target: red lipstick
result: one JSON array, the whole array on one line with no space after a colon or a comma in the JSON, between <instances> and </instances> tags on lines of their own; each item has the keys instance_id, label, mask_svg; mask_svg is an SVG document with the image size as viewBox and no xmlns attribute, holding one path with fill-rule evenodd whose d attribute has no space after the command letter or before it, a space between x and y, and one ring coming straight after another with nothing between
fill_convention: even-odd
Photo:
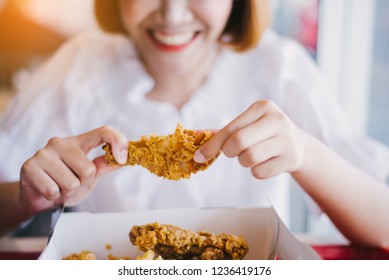
<instances>
[{"instance_id":1,"label":"red lipstick","mask_svg":"<svg viewBox=\"0 0 389 280\"><path fill-rule=\"evenodd\" d=\"M197 38L199 33L195 33L192 39L186 43L178 45L168 45L161 42L156 39L151 32L149 32L149 36L152 41L157 48L162 51L167 52L178 52L183 50L189 45Z\"/></svg>"}]
</instances>

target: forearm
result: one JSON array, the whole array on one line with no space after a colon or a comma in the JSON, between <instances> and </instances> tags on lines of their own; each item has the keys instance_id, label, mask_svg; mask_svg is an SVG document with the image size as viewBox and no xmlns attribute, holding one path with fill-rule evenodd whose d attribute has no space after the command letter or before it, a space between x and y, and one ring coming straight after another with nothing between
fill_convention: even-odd
<instances>
[{"instance_id":1,"label":"forearm","mask_svg":"<svg viewBox=\"0 0 389 280\"><path fill-rule=\"evenodd\" d=\"M352 241L369 245L378 246L389 248L389 190L384 184L362 172L345 161L320 142L307 135L306 141L307 153L304 162L300 169L292 173L293 177L302 187L318 204L343 234Z\"/></svg>"},{"instance_id":2,"label":"forearm","mask_svg":"<svg viewBox=\"0 0 389 280\"><path fill-rule=\"evenodd\" d=\"M27 220L34 215L30 212L26 211L20 201L19 196L19 182L15 182L13 183L1 183L0 186L0 236L15 228L23 222Z\"/></svg>"}]
</instances>

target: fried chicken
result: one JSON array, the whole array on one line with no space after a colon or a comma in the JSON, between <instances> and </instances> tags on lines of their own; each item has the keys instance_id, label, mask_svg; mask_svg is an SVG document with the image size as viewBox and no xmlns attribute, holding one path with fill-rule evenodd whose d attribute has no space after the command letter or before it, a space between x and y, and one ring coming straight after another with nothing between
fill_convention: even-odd
<instances>
[{"instance_id":1,"label":"fried chicken","mask_svg":"<svg viewBox=\"0 0 389 280\"><path fill-rule=\"evenodd\" d=\"M97 260L96 256L91 252L87 250L84 250L79 253L80 254L74 253L66 257L62 258L62 260Z\"/></svg>"},{"instance_id":2,"label":"fried chicken","mask_svg":"<svg viewBox=\"0 0 389 280\"><path fill-rule=\"evenodd\" d=\"M184 178L188 179L192 173L196 173L206 169L213 163L217 156L205 163L198 163L193 160L194 153L198 148L212 137L212 131L196 131L182 128L179 123L176 128L175 133L167 136L157 136L152 134L148 137L144 136L138 141L129 141L128 152L128 159L126 165L140 165L146 168L151 172L161 177L172 180L178 180ZM109 165L119 165L114 158L112 154L110 145L107 144L102 147L106 151L105 160Z\"/></svg>"},{"instance_id":3,"label":"fried chicken","mask_svg":"<svg viewBox=\"0 0 389 280\"><path fill-rule=\"evenodd\" d=\"M242 237L224 233L216 235L204 231L196 232L173 225L160 224L157 222L140 226L133 226L129 234L130 242L144 252L151 250L164 259L177 259L222 260L239 260L244 258L248 251L249 247L247 241Z\"/></svg>"}]
</instances>

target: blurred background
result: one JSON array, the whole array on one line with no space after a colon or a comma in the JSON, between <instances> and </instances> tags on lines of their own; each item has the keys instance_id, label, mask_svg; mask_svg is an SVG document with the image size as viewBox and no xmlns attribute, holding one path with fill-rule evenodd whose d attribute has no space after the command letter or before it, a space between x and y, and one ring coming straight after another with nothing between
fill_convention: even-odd
<instances>
[{"instance_id":1,"label":"blurred background","mask_svg":"<svg viewBox=\"0 0 389 280\"><path fill-rule=\"evenodd\" d=\"M354 127L359 132L366 133L385 144L389 145L389 66L389 0L271 0L273 12L273 26L278 32L299 42L306 48L322 70ZM98 29L93 15L93 0L0 0L0 116L14 92L14 86L38 65L53 53L67 39L81 32ZM292 217L303 217L292 220L292 231L304 231L310 228L309 219L306 215L299 190L295 187L292 191Z\"/></svg>"}]
</instances>

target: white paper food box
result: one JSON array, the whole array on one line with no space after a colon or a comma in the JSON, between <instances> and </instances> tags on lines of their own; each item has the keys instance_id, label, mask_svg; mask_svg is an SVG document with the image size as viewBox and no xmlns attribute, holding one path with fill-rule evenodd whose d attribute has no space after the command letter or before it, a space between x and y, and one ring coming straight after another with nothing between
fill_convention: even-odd
<instances>
[{"instance_id":1,"label":"white paper food box","mask_svg":"<svg viewBox=\"0 0 389 280\"><path fill-rule=\"evenodd\" d=\"M243 236L249 244L249 251L245 258L249 260L264 259L320 259L319 255L309 246L298 241L289 231L282 222L272 207L257 208L176 209L156 210L146 210L122 212L94 213L79 212L75 213L64 213L58 221L53 235L39 259L44 260L56 260L61 259L73 253L79 253L83 250L88 250L94 253L98 259L107 259L109 254L116 256L127 256L133 259L142 254L129 240L129 233L133 225L143 225L149 223L158 222L162 224L171 224L195 231L207 231L215 234L226 233ZM108 250L108 244L111 249Z\"/></svg>"}]
</instances>

